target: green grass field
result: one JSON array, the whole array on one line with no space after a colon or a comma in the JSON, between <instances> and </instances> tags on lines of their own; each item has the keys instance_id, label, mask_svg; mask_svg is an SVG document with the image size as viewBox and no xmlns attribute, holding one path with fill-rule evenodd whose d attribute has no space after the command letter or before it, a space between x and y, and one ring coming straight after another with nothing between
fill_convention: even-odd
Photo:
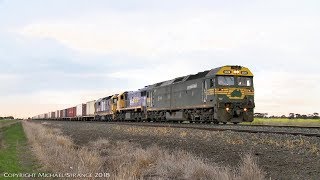
<instances>
[{"instance_id":1,"label":"green grass field","mask_svg":"<svg viewBox=\"0 0 320 180\"><path fill-rule=\"evenodd\" d=\"M244 123L242 124L259 125L273 125L286 126L284 125L291 126L298 126L315 127L320 127L320 119L283 119L279 118L275 119L271 118L255 118L253 122L251 123Z\"/></svg>"},{"instance_id":2,"label":"green grass field","mask_svg":"<svg viewBox=\"0 0 320 180\"><path fill-rule=\"evenodd\" d=\"M21 150L23 148L27 146L27 140L24 133L22 126L20 122L12 124L10 124L4 127L0 128L0 180L3 175L3 173L20 173L26 170L22 165L20 160ZM4 121L0 121L0 124L6 123Z\"/></svg>"},{"instance_id":3,"label":"green grass field","mask_svg":"<svg viewBox=\"0 0 320 180\"><path fill-rule=\"evenodd\" d=\"M0 120L0 128L1 128L11 125L12 124L16 124L14 123L18 122L18 120Z\"/></svg>"}]
</instances>

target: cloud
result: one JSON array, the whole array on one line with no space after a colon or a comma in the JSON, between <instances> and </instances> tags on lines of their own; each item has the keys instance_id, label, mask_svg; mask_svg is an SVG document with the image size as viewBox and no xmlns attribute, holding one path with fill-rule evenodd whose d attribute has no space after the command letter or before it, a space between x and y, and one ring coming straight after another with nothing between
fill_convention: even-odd
<instances>
[{"instance_id":1,"label":"cloud","mask_svg":"<svg viewBox=\"0 0 320 180\"><path fill-rule=\"evenodd\" d=\"M83 52L91 53L114 54L124 53L136 56L145 56L149 57L172 53L179 53L194 51L201 51L217 49L225 49L236 48L253 40L260 34L249 27L241 27L237 22L226 15L204 12L195 15L194 13L182 13L184 14L174 13L169 16L164 16L159 13L152 13L146 14L137 12L123 13L110 13L96 14L76 20L60 20L43 23L44 22L33 23L23 27L17 31L24 36L38 38L50 38L56 40L68 47Z\"/></svg>"},{"instance_id":2,"label":"cloud","mask_svg":"<svg viewBox=\"0 0 320 180\"><path fill-rule=\"evenodd\" d=\"M169 63L176 59L172 57L184 57L193 56L196 58L204 54L218 57L228 63L233 62L235 58L239 59L240 64L247 63L250 65L257 61L271 60L275 63L274 67L289 63L298 64L301 58L305 61L314 64L315 60L320 56L319 51L315 48L320 40L320 36L316 33L320 30L319 18L313 17L309 18L283 15L277 18L271 20L264 16L252 16L245 14L234 15L226 12L217 11L213 12L199 9L183 11L172 12L167 15L157 12L141 11L143 12L113 12L93 13L84 15L77 18L68 19L68 18L35 22L14 30L25 37L32 38L52 39L60 43L66 47L72 49L81 54L100 55L110 55L117 58L111 63L117 63L119 57L127 56L119 60L129 64L132 59L145 63L161 58ZM172 60L167 60L169 56ZM91 61L96 61L93 57ZM79 58L79 62L83 58Z\"/></svg>"}]
</instances>

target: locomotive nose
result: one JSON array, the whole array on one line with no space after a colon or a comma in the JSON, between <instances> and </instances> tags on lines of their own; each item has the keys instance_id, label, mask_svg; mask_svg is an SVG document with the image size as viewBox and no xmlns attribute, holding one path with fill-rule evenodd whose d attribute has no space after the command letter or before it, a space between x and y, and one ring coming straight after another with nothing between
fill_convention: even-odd
<instances>
[{"instance_id":1,"label":"locomotive nose","mask_svg":"<svg viewBox=\"0 0 320 180\"><path fill-rule=\"evenodd\" d=\"M239 109L235 110L236 115L238 115L238 117L241 113L241 111L242 110Z\"/></svg>"}]
</instances>

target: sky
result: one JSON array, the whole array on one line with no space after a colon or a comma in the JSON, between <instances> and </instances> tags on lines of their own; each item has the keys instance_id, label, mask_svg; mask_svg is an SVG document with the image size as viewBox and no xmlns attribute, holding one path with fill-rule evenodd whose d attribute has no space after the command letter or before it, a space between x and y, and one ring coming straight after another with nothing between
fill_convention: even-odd
<instances>
[{"instance_id":1,"label":"sky","mask_svg":"<svg viewBox=\"0 0 320 180\"><path fill-rule=\"evenodd\" d=\"M319 48L320 36L320 0L243 0L239 1L197 0L58 0L0 0L0 116L30 117L38 114L68 107L126 90L135 90L147 85L185 75L191 74L225 65L240 65L250 68L254 75L256 112L287 116L290 112L308 114L319 112L320 93L320 52Z\"/></svg>"}]
</instances>

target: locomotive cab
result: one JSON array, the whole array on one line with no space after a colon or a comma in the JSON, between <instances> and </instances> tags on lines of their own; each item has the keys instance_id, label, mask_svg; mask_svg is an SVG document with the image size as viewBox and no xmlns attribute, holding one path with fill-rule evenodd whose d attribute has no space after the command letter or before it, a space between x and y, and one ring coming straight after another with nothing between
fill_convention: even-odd
<instances>
[{"instance_id":1,"label":"locomotive cab","mask_svg":"<svg viewBox=\"0 0 320 180\"><path fill-rule=\"evenodd\" d=\"M253 116L254 112L253 110L255 106L254 101L253 75L250 70L244 67L238 66L225 66L221 68L211 80L213 89L212 97L214 100L214 117L220 122L232 122L236 123L241 122L253 122Z\"/></svg>"}]
</instances>

